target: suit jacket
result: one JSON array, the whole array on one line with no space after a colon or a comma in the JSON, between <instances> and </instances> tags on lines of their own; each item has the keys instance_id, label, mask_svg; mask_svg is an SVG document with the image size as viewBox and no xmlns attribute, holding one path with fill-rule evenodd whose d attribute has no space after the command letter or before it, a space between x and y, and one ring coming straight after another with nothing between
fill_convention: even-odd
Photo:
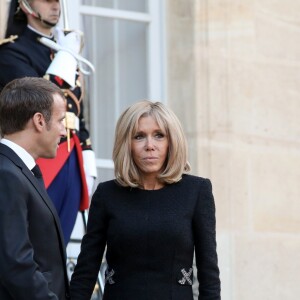
<instances>
[{"instance_id":1,"label":"suit jacket","mask_svg":"<svg viewBox=\"0 0 300 300\"><path fill-rule=\"evenodd\" d=\"M199 282L199 300L220 300L220 283L216 247L215 222L215 207L210 180L184 174L182 180L158 190L144 190L136 188L125 188L120 186L114 181L100 183L92 199L88 222L87 233L83 238L81 250L71 281L71 300L89 300L93 289L105 247L107 247L106 258L108 266L103 300L152 300L156 299L171 300L193 300L192 286L193 280L193 256L195 251L196 258L197 274Z\"/></svg>"},{"instance_id":2,"label":"suit jacket","mask_svg":"<svg viewBox=\"0 0 300 300\"><path fill-rule=\"evenodd\" d=\"M0 266L0 300L7 300L18 299L23 300L69 299L68 278L66 268L66 258L65 249L58 217L56 212L45 190L24 163L15 152L5 145L0 143Z\"/></svg>"}]
</instances>

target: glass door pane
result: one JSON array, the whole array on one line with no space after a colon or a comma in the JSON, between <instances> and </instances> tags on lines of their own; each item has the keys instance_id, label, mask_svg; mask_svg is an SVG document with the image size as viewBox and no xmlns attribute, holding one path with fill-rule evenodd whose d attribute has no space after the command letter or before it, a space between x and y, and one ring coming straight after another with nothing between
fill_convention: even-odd
<instances>
[{"instance_id":1,"label":"glass door pane","mask_svg":"<svg viewBox=\"0 0 300 300\"><path fill-rule=\"evenodd\" d=\"M145 13L148 12L148 1L146 0L83 0L82 3L84 5L100 7L105 8L115 9L132 11L137 12L141 12Z\"/></svg>"}]
</instances>

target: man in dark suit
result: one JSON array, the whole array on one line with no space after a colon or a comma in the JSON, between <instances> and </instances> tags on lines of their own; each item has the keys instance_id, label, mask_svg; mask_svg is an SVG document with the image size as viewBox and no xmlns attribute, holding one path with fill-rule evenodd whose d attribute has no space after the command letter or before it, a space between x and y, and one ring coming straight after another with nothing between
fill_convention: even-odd
<instances>
[{"instance_id":1,"label":"man in dark suit","mask_svg":"<svg viewBox=\"0 0 300 300\"><path fill-rule=\"evenodd\" d=\"M65 249L62 232L56 211L46 192L42 179L37 172L35 162L39 157L48 158L55 157L60 139L66 135L64 120L66 112L66 103L63 93L56 85L43 78L32 78L26 77L9 82L0 94L0 130L2 138L0 142L0 294L0 300L10 300L14 299L23 300L69 299L69 286L66 268L66 260Z\"/></svg>"}]
</instances>

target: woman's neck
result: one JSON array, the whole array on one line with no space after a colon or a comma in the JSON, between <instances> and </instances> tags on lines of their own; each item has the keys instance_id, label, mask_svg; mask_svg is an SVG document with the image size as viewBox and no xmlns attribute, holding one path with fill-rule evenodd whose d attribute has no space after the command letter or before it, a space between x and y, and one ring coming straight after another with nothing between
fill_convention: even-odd
<instances>
[{"instance_id":1,"label":"woman's neck","mask_svg":"<svg viewBox=\"0 0 300 300\"><path fill-rule=\"evenodd\" d=\"M159 181L155 178L155 180L151 179L153 180L144 180L142 183L142 188L145 190L156 190L160 189L165 186L164 185L163 183Z\"/></svg>"}]
</instances>

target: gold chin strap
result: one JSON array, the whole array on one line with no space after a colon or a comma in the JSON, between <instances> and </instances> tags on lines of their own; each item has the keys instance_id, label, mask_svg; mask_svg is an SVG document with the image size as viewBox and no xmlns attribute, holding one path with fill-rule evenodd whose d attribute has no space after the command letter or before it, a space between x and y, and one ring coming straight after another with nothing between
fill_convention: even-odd
<instances>
[{"instance_id":1,"label":"gold chin strap","mask_svg":"<svg viewBox=\"0 0 300 300\"><path fill-rule=\"evenodd\" d=\"M30 5L27 0L20 0L18 1L19 5L19 9L18 7L19 10L21 5L22 5L23 9L25 9L30 15L37 16L37 13L33 11L32 7Z\"/></svg>"}]
</instances>

